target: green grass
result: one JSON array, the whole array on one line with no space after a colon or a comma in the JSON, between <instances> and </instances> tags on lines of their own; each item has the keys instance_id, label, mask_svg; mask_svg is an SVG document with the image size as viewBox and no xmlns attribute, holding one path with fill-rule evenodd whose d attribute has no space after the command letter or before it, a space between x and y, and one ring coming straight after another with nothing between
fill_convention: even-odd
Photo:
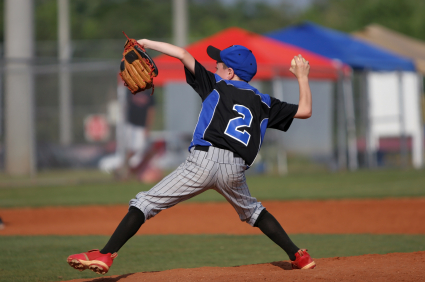
<instances>
[{"instance_id":1,"label":"green grass","mask_svg":"<svg viewBox=\"0 0 425 282\"><path fill-rule=\"evenodd\" d=\"M34 176L12 176L5 173L0 173L0 187L4 188L8 186L16 187L31 186L44 184L48 184L53 185L56 183L63 183L92 182L107 181L112 179L112 175L102 172L97 169L56 169L54 170L44 170L40 171Z\"/></svg>"},{"instance_id":2,"label":"green grass","mask_svg":"<svg viewBox=\"0 0 425 282\"><path fill-rule=\"evenodd\" d=\"M367 198L406 197L425 197L425 170L377 170L375 171L364 171L335 173L325 172L317 172L305 174L297 173L282 177L276 176L248 176L247 181L252 195L260 200L285 200L318 199ZM13 187L15 188L0 188L0 208L21 207L64 206L70 206L100 204L125 204L139 192L149 190L152 185L142 184L134 181L130 182L116 182L112 180L104 183L90 183L84 182L56 185ZM208 191L190 200L199 202L212 201L224 201L223 197L214 191Z\"/></svg>"},{"instance_id":3,"label":"green grass","mask_svg":"<svg viewBox=\"0 0 425 282\"><path fill-rule=\"evenodd\" d=\"M264 235L235 236L227 235L162 235L158 236L135 236L120 250L119 255L108 275L119 275L130 273L148 271L158 271L179 268L189 268L205 266L231 266L272 262L288 259L286 255ZM67 265L66 259L69 254L85 251L94 248L101 248L110 237L104 236L2 236L0 242L0 281L52 281L100 277L90 271L78 272ZM425 251L425 235L324 235L296 234L291 237L298 246L308 248L311 255L316 258L360 255L374 253L382 254L394 252L402 252Z\"/></svg>"}]
</instances>

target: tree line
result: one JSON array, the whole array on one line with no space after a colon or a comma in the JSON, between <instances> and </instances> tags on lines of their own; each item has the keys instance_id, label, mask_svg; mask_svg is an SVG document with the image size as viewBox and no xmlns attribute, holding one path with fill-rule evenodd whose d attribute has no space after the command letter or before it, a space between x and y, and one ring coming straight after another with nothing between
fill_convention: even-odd
<instances>
[{"instance_id":1,"label":"tree line","mask_svg":"<svg viewBox=\"0 0 425 282\"><path fill-rule=\"evenodd\" d=\"M253 1L236 0L231 4L218 0L188 0L189 14L189 40L194 41L217 32L231 26L237 26L258 33L264 33L308 20L330 28L346 32L351 32L362 28L371 23L377 23L394 30L419 39L425 40L425 18L422 13L425 9L425 1L411 0L370 0L366 1L352 0L313 0L310 6L298 12L290 1L283 1L277 4L259 0ZM98 39L121 39L123 30L132 37L142 37L156 39L172 39L172 0L69 0L71 12L71 32L73 40ZM36 40L57 40L57 0L34 0L35 6L35 31ZM4 37L4 19L0 24L0 42ZM4 15L4 0L0 0L0 13Z\"/></svg>"}]
</instances>

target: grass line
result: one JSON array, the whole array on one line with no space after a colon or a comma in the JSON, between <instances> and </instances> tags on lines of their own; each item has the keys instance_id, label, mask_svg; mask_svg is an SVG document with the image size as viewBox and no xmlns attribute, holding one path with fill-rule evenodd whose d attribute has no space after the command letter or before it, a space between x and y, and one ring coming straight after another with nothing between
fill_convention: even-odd
<instances>
[{"instance_id":1,"label":"grass line","mask_svg":"<svg viewBox=\"0 0 425 282\"><path fill-rule=\"evenodd\" d=\"M384 170L380 171L359 171L351 173L339 173L319 172L307 174L295 174L284 177L274 176L248 176L247 181L252 195L260 200L290 200L323 199L364 198L409 197L425 197L425 174L423 170ZM0 188L0 208L23 207L62 206L125 204L139 192L148 190L153 186L134 182L121 183L112 181L107 183L99 183L73 184L57 186L36 186L16 188ZM196 202L219 201L226 201L221 195L214 191L208 191L190 200Z\"/></svg>"}]
</instances>

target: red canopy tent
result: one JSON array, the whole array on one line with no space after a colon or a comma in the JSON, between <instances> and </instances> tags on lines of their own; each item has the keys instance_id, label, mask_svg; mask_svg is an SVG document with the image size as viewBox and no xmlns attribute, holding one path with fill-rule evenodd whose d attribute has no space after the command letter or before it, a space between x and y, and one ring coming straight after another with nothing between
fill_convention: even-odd
<instances>
[{"instance_id":1,"label":"red canopy tent","mask_svg":"<svg viewBox=\"0 0 425 282\"><path fill-rule=\"evenodd\" d=\"M338 66L331 60L298 47L280 42L270 38L238 28L232 27L222 31L188 46L185 49L193 55L195 59L209 70L215 73L215 61L207 55L206 50L209 45L222 49L226 48L232 45L243 45L252 51L256 58L258 68L257 73L253 80L270 80L277 76L284 77L295 77L289 70L291 60L296 55L300 54L308 60L311 66L309 77L315 79L328 79L335 80L338 76ZM159 71L159 75L154 80L155 84L160 86L168 82L185 81L185 77L183 67L179 60L165 55L160 55L154 59Z\"/></svg>"}]
</instances>

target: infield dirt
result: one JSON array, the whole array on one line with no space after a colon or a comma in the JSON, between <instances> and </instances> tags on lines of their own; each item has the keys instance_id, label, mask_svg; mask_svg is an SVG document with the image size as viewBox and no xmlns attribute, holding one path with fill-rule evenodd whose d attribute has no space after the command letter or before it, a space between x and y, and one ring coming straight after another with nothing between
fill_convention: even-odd
<instances>
[{"instance_id":1,"label":"infield dirt","mask_svg":"<svg viewBox=\"0 0 425 282\"><path fill-rule=\"evenodd\" d=\"M274 215L288 233L337 234L425 234L425 198L416 199L345 200L268 202L263 202L264 206ZM0 231L0 235L111 235L127 211L128 205L114 206L55 207L44 208L1 209L0 213L7 227ZM138 234L260 234L259 228L253 228L245 223L241 223L237 214L228 203L183 203L159 213L154 219L150 220L139 230ZM92 220L99 217L103 220Z\"/></svg>"}]
</instances>

